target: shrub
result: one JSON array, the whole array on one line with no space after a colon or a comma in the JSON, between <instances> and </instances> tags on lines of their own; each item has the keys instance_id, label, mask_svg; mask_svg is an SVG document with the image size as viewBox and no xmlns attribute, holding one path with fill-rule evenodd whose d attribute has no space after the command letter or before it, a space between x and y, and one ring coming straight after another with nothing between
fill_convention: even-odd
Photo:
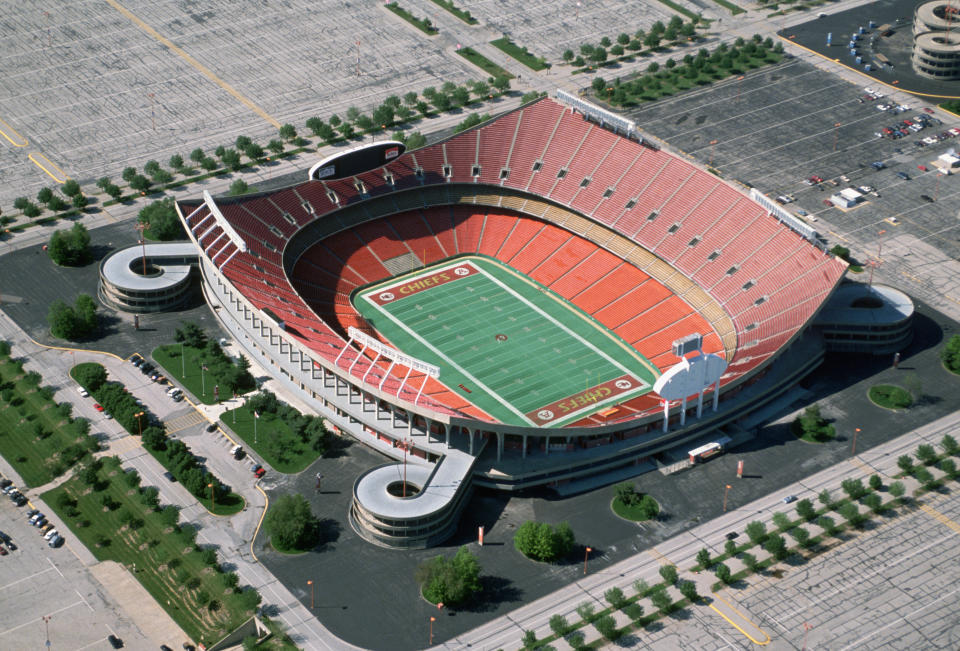
<instances>
[{"instance_id":1,"label":"shrub","mask_svg":"<svg viewBox=\"0 0 960 651\"><path fill-rule=\"evenodd\" d=\"M784 560L789 555L784 538L780 535L776 534L769 536L764 545L764 549L772 555L778 561Z\"/></svg>"},{"instance_id":2,"label":"shrub","mask_svg":"<svg viewBox=\"0 0 960 651\"><path fill-rule=\"evenodd\" d=\"M565 635L570 629L570 625L564 616L560 615L555 615L550 618L549 623L550 628L556 635L561 636Z\"/></svg>"},{"instance_id":3,"label":"shrub","mask_svg":"<svg viewBox=\"0 0 960 651\"><path fill-rule=\"evenodd\" d=\"M618 639L622 636L622 632L616 625L616 623L613 617L609 615L604 615L596 620L593 624L594 626L603 637L609 640L614 641Z\"/></svg>"},{"instance_id":4,"label":"shrub","mask_svg":"<svg viewBox=\"0 0 960 651\"><path fill-rule=\"evenodd\" d=\"M729 583L731 579L731 570L726 564L722 563L718 563L715 568L715 573L718 579L725 584Z\"/></svg>"},{"instance_id":5,"label":"shrub","mask_svg":"<svg viewBox=\"0 0 960 651\"><path fill-rule=\"evenodd\" d=\"M576 609L578 614L584 622L589 622L593 620L594 616L595 607L593 603L584 601Z\"/></svg>"},{"instance_id":6,"label":"shrub","mask_svg":"<svg viewBox=\"0 0 960 651\"><path fill-rule=\"evenodd\" d=\"M604 593L604 597L611 606L615 609L620 609L626 603L626 599L622 590L616 586L608 590Z\"/></svg>"},{"instance_id":7,"label":"shrub","mask_svg":"<svg viewBox=\"0 0 960 651\"><path fill-rule=\"evenodd\" d=\"M543 561L552 561L566 556L572 551L575 541L573 533L568 523L563 522L554 527L546 523L538 523L534 521L528 521L519 527L514 537L514 544L517 549L526 556L533 559Z\"/></svg>"},{"instance_id":8,"label":"shrub","mask_svg":"<svg viewBox=\"0 0 960 651\"><path fill-rule=\"evenodd\" d=\"M416 579L421 586L425 597L433 603L457 604L465 601L482 588L479 579L480 567L477 558L469 552L468 547L462 546L451 560L443 556L438 556L423 563L417 568Z\"/></svg>"},{"instance_id":9,"label":"shrub","mask_svg":"<svg viewBox=\"0 0 960 651\"><path fill-rule=\"evenodd\" d=\"M766 526L762 521L752 521L746 526L745 530L752 543L757 544L761 543L767 537Z\"/></svg>"},{"instance_id":10,"label":"shrub","mask_svg":"<svg viewBox=\"0 0 960 651\"><path fill-rule=\"evenodd\" d=\"M659 569L659 574L668 585L673 585L676 583L678 576L676 566L669 564L667 565L662 565Z\"/></svg>"}]
</instances>

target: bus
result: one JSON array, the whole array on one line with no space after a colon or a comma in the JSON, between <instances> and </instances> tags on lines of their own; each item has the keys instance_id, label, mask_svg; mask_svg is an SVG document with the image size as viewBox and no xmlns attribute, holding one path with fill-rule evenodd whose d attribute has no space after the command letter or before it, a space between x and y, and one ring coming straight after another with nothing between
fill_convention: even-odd
<instances>
[{"instance_id":1,"label":"bus","mask_svg":"<svg viewBox=\"0 0 960 651\"><path fill-rule=\"evenodd\" d=\"M721 454L725 451L725 446L732 441L729 437L724 436L719 439L693 449L688 451L689 463L694 464L705 461L711 457Z\"/></svg>"}]
</instances>

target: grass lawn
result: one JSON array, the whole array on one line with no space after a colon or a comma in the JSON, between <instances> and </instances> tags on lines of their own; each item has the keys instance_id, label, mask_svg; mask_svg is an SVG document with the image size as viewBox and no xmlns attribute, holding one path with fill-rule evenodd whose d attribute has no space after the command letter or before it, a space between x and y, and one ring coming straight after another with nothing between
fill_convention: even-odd
<instances>
[{"instance_id":1,"label":"grass lawn","mask_svg":"<svg viewBox=\"0 0 960 651\"><path fill-rule=\"evenodd\" d=\"M25 374L18 374L17 363L5 357L0 363L0 385L4 386L3 395L9 395L9 401L0 398L0 450L28 486L34 487L43 485L65 472L70 464L66 462L64 451L78 454L70 456L80 457L80 450L72 446L78 444L87 449L92 449L92 439L78 429L81 425L70 425L70 419L61 412L54 401L44 395L44 390L32 385ZM37 437L33 431L39 425L45 437Z\"/></svg>"},{"instance_id":2,"label":"grass lawn","mask_svg":"<svg viewBox=\"0 0 960 651\"><path fill-rule=\"evenodd\" d=\"M132 570L136 566L135 577L194 641L210 644L237 626L253 613L249 601L234 593L225 575L207 564L189 537L176 532L164 515L145 504L139 491L125 481L126 474L120 469L118 460L114 457L106 460L99 474L101 482L93 490L75 477L41 496L70 528L72 533L100 560L113 560ZM64 495L77 501L75 508L64 503ZM105 495L113 502L109 507L103 505ZM133 520L124 525L125 515L132 516Z\"/></svg>"},{"instance_id":3,"label":"grass lawn","mask_svg":"<svg viewBox=\"0 0 960 651\"><path fill-rule=\"evenodd\" d=\"M622 502L618 497L614 497L611 503L611 508L616 515L627 520L634 521L644 521L655 518L656 514L650 517L645 513L640 504L628 505Z\"/></svg>"},{"instance_id":4,"label":"grass lawn","mask_svg":"<svg viewBox=\"0 0 960 651\"><path fill-rule=\"evenodd\" d=\"M869 389L868 395L871 401L879 406L890 409L901 409L910 407L913 403L913 398L911 394L903 388L892 385L879 384L874 386Z\"/></svg>"},{"instance_id":5,"label":"grass lawn","mask_svg":"<svg viewBox=\"0 0 960 651\"><path fill-rule=\"evenodd\" d=\"M385 5L388 10L400 17L426 34L430 36L434 36L438 33L438 29L431 24L428 19L422 18L418 18L405 9L401 7L395 1Z\"/></svg>"},{"instance_id":6,"label":"grass lawn","mask_svg":"<svg viewBox=\"0 0 960 651\"><path fill-rule=\"evenodd\" d=\"M243 510L245 506L245 501L243 497L235 493L231 492L230 494L217 500L215 504L212 504L209 497L197 498L200 503L211 513L218 516L230 516Z\"/></svg>"},{"instance_id":7,"label":"grass lawn","mask_svg":"<svg viewBox=\"0 0 960 651\"><path fill-rule=\"evenodd\" d=\"M179 381L192 395L205 404L212 405L224 400L232 398L226 391L221 391L219 400L215 398L214 389L216 383L209 371L203 372L201 367L204 356L203 351L186 345L182 346L184 359L181 358L181 344L170 344L157 347L152 353L152 357L163 369L166 375ZM185 370L186 374L181 373Z\"/></svg>"},{"instance_id":8,"label":"grass lawn","mask_svg":"<svg viewBox=\"0 0 960 651\"><path fill-rule=\"evenodd\" d=\"M822 434L818 439L812 432L804 432L799 419L792 422L790 428L792 434L798 438L809 443L823 443L835 439L836 435L835 432L831 435Z\"/></svg>"},{"instance_id":9,"label":"grass lawn","mask_svg":"<svg viewBox=\"0 0 960 651\"><path fill-rule=\"evenodd\" d=\"M714 2L723 7L729 10L731 14L735 16L739 14L746 13L744 9L732 3L727 0L714 0Z\"/></svg>"},{"instance_id":10,"label":"grass lawn","mask_svg":"<svg viewBox=\"0 0 960 651\"><path fill-rule=\"evenodd\" d=\"M456 7L453 0L431 0L433 2L459 18L468 24L473 25L477 24L479 22L469 13L471 12Z\"/></svg>"},{"instance_id":11,"label":"grass lawn","mask_svg":"<svg viewBox=\"0 0 960 651\"><path fill-rule=\"evenodd\" d=\"M285 422L274 414L264 412L259 419L254 418L252 409L244 405L238 408L224 412L220 421L246 443L247 447L253 450L277 472L292 474L301 472L322 455L293 434ZM254 430L256 420L256 437Z\"/></svg>"},{"instance_id":12,"label":"grass lawn","mask_svg":"<svg viewBox=\"0 0 960 651\"><path fill-rule=\"evenodd\" d=\"M535 71L539 71L549 68L549 64L545 63L542 59L531 54L513 42L506 36L490 42L490 44L499 49L509 56L531 69Z\"/></svg>"},{"instance_id":13,"label":"grass lawn","mask_svg":"<svg viewBox=\"0 0 960 651\"><path fill-rule=\"evenodd\" d=\"M498 65L470 47L464 47L456 51L458 54L482 69L493 77L504 77L511 80L515 77L505 69Z\"/></svg>"}]
</instances>

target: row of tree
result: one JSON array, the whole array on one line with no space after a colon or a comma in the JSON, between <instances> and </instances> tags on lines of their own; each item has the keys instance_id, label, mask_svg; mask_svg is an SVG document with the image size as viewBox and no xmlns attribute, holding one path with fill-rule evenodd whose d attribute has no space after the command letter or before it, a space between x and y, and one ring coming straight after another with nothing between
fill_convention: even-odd
<instances>
[{"instance_id":1,"label":"row of tree","mask_svg":"<svg viewBox=\"0 0 960 651\"><path fill-rule=\"evenodd\" d=\"M608 54L618 58L628 54L635 55L645 47L651 50L656 50L665 42L671 44L697 39L696 26L700 21L699 16L687 23L675 14L666 26L662 21L655 22L647 33L639 28L633 35L623 32L618 35L615 43L608 37L603 37L598 44L584 43L579 46L579 55L571 49L566 49L562 54L563 61L577 67L585 66L588 61L595 64L604 64L608 59Z\"/></svg>"},{"instance_id":2,"label":"row of tree","mask_svg":"<svg viewBox=\"0 0 960 651\"><path fill-rule=\"evenodd\" d=\"M205 331L193 322L184 322L182 326L176 329L174 338L177 343L181 342L198 352L213 382L220 387L221 395L227 397L234 393L244 393L256 387L255 380L249 371L250 363L242 354L236 364L230 359L215 340L208 337ZM180 354L179 347L173 347L171 354L176 355Z\"/></svg>"},{"instance_id":3,"label":"row of tree","mask_svg":"<svg viewBox=\"0 0 960 651\"><path fill-rule=\"evenodd\" d=\"M60 187L60 191L68 198L69 202L48 187L41 188L37 195L37 205L26 197L19 197L15 199L13 205L15 209L19 210L27 217L32 219L40 216L46 209L56 213L61 213L70 209L83 210L89 203L88 198L82 193L79 183L73 179L69 179Z\"/></svg>"}]
</instances>

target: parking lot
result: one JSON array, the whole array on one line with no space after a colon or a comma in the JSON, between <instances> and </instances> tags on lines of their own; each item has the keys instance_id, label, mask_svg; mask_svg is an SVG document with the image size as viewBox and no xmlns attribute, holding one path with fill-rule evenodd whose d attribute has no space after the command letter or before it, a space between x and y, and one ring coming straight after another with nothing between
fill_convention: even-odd
<instances>
[{"instance_id":1,"label":"parking lot","mask_svg":"<svg viewBox=\"0 0 960 651\"><path fill-rule=\"evenodd\" d=\"M0 647L7 649L43 648L48 638L52 648L62 649L105 648L107 635L115 634L123 640L128 648L142 648L153 643L126 617L118 603L91 574L74 551L76 542L58 522L53 523L66 536L66 543L59 548L51 549L36 528L28 524L26 515L28 507L18 508L4 498L0 503L0 530L10 537L15 549L0 557Z\"/></svg>"},{"instance_id":2,"label":"parking lot","mask_svg":"<svg viewBox=\"0 0 960 651\"><path fill-rule=\"evenodd\" d=\"M756 187L769 196L792 195L797 200L787 207L795 213L805 212L831 244L844 244L862 259L877 252L879 231L887 238L909 235L912 241L928 244L949 258L960 258L960 224L957 220L957 200L960 195L960 175L943 176L935 172L930 162L953 148L960 148L960 139L951 137L922 147L913 144L959 126L960 120L940 111L928 114L919 100L865 99L865 90L798 60L789 60L783 64L632 110L631 115L641 128L718 170L724 177ZM842 211L823 202L840 189L863 185L873 187L880 196L867 194L857 207ZM932 126L900 138L878 137L882 130L919 114L934 119ZM880 104L910 107L897 114L876 109ZM804 182L815 175L826 182L809 185ZM883 169L874 170L873 162L883 163Z\"/></svg>"}]
</instances>

